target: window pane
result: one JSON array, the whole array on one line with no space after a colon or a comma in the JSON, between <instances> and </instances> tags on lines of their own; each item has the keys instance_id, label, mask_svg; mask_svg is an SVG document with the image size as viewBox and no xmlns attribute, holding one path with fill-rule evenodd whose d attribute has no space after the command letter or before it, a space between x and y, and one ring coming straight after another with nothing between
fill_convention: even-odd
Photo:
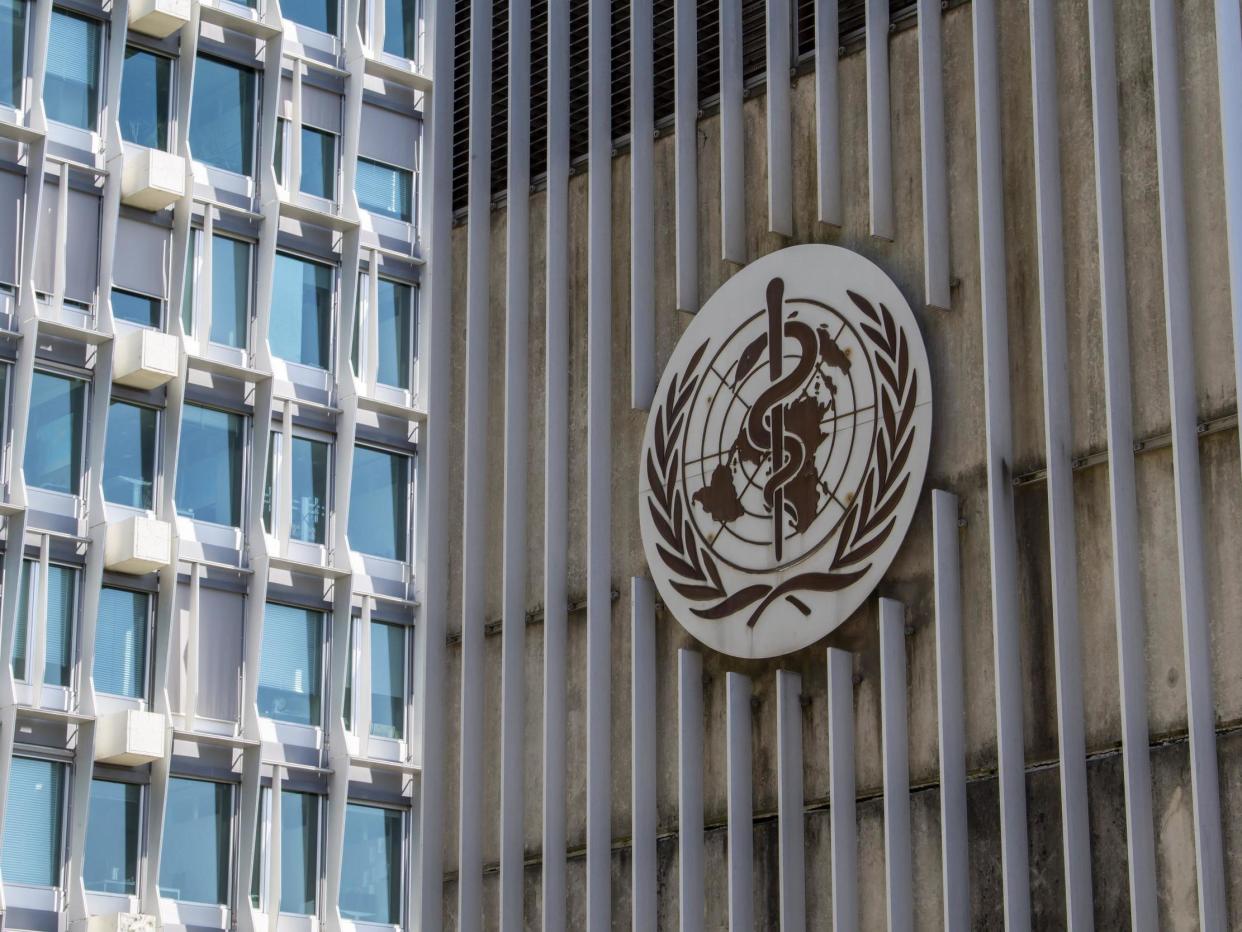
<instances>
[{"instance_id":1,"label":"window pane","mask_svg":"<svg viewBox=\"0 0 1242 932\"><path fill-rule=\"evenodd\" d=\"M24 469L27 484L39 488L75 495L79 494L81 478L86 382L37 370L33 376Z\"/></svg>"},{"instance_id":2,"label":"window pane","mask_svg":"<svg viewBox=\"0 0 1242 932\"><path fill-rule=\"evenodd\" d=\"M415 0L384 0L385 22L385 31L383 51L409 59L415 58L416 42Z\"/></svg>"},{"instance_id":3,"label":"window pane","mask_svg":"<svg viewBox=\"0 0 1242 932\"><path fill-rule=\"evenodd\" d=\"M100 780L92 780L89 800L83 880L87 890L112 894L131 895L136 893L137 866L140 823L140 786Z\"/></svg>"},{"instance_id":4,"label":"window pane","mask_svg":"<svg viewBox=\"0 0 1242 932\"><path fill-rule=\"evenodd\" d=\"M31 600L30 595L33 577L37 582L38 572L38 565L30 560L24 560L22 564L13 652L13 674L16 680L26 681L26 663L28 644L28 631Z\"/></svg>"},{"instance_id":5,"label":"window pane","mask_svg":"<svg viewBox=\"0 0 1242 932\"><path fill-rule=\"evenodd\" d=\"M405 681L406 641L404 626L374 622L371 626L371 734L387 738L399 739L403 736L406 687Z\"/></svg>"},{"instance_id":6,"label":"window pane","mask_svg":"<svg viewBox=\"0 0 1242 932\"><path fill-rule=\"evenodd\" d=\"M156 410L115 400L110 403L107 426L103 475L103 490L106 501L138 508L153 509L153 486L155 474L156 435L158 414Z\"/></svg>"},{"instance_id":7,"label":"window pane","mask_svg":"<svg viewBox=\"0 0 1242 932\"><path fill-rule=\"evenodd\" d=\"M119 112L121 135L125 141L155 149L166 149L168 145L168 123L170 95L171 60L139 49L126 48L123 68Z\"/></svg>"},{"instance_id":8,"label":"window pane","mask_svg":"<svg viewBox=\"0 0 1242 932\"><path fill-rule=\"evenodd\" d=\"M354 451L348 531L351 548L360 552L395 560L404 560L406 556L406 523L408 472L408 457L357 445Z\"/></svg>"},{"instance_id":9,"label":"window pane","mask_svg":"<svg viewBox=\"0 0 1242 932\"><path fill-rule=\"evenodd\" d=\"M414 354L414 308L413 303L414 289L409 285L380 278L378 285L378 364L377 379L380 383L405 389L410 389L411 360Z\"/></svg>"},{"instance_id":10,"label":"window pane","mask_svg":"<svg viewBox=\"0 0 1242 932\"><path fill-rule=\"evenodd\" d=\"M255 93L255 75L253 71L201 56L197 59L194 76L189 137L193 158L212 166L240 174L250 175L252 171L255 123L254 105Z\"/></svg>"},{"instance_id":11,"label":"window pane","mask_svg":"<svg viewBox=\"0 0 1242 932\"><path fill-rule=\"evenodd\" d=\"M44 652L45 665L44 684L67 687L71 684L74 661L74 619L76 615L76 595L77 571L72 568L51 564L48 569L48 587Z\"/></svg>"},{"instance_id":12,"label":"window pane","mask_svg":"<svg viewBox=\"0 0 1242 932\"><path fill-rule=\"evenodd\" d=\"M16 108L22 105L22 93L25 70L26 0L0 0L0 60L6 67L0 67L0 103Z\"/></svg>"},{"instance_id":13,"label":"window pane","mask_svg":"<svg viewBox=\"0 0 1242 932\"><path fill-rule=\"evenodd\" d=\"M348 651L346 665L346 676L343 700L343 717L346 731L353 731L353 690L354 670L356 661L355 652L355 630L361 619L351 617L348 640Z\"/></svg>"},{"instance_id":14,"label":"window pane","mask_svg":"<svg viewBox=\"0 0 1242 932\"><path fill-rule=\"evenodd\" d=\"M243 442L241 416L234 414L187 404L183 413L176 483L177 513L192 519L236 527L240 526Z\"/></svg>"},{"instance_id":15,"label":"window pane","mask_svg":"<svg viewBox=\"0 0 1242 932\"><path fill-rule=\"evenodd\" d=\"M354 920L396 925L401 923L402 812L352 803L347 806L339 908L342 916Z\"/></svg>"},{"instance_id":16,"label":"window pane","mask_svg":"<svg viewBox=\"0 0 1242 932\"><path fill-rule=\"evenodd\" d=\"M357 164L355 188L361 207L375 213L408 222L412 219L412 173L406 170L359 158Z\"/></svg>"},{"instance_id":17,"label":"window pane","mask_svg":"<svg viewBox=\"0 0 1242 932\"><path fill-rule=\"evenodd\" d=\"M304 725L320 725L320 709L322 641L322 613L269 602L265 607L261 665L258 689L259 715L272 719Z\"/></svg>"},{"instance_id":18,"label":"window pane","mask_svg":"<svg viewBox=\"0 0 1242 932\"><path fill-rule=\"evenodd\" d=\"M48 49L44 93L46 113L49 119L92 131L96 129L98 116L98 90L101 46L100 23L53 9Z\"/></svg>"},{"instance_id":19,"label":"window pane","mask_svg":"<svg viewBox=\"0 0 1242 932\"><path fill-rule=\"evenodd\" d=\"M18 757L14 757L11 764L0 868L5 882L49 886L57 886L60 882L64 765L55 762Z\"/></svg>"},{"instance_id":20,"label":"window pane","mask_svg":"<svg viewBox=\"0 0 1242 932\"><path fill-rule=\"evenodd\" d=\"M114 288L111 293L111 300L114 318L158 329L161 325L161 299L131 293Z\"/></svg>"},{"instance_id":21,"label":"window pane","mask_svg":"<svg viewBox=\"0 0 1242 932\"><path fill-rule=\"evenodd\" d=\"M283 254L276 255L269 339L272 353L281 359L323 369L329 368L329 352L331 332L333 273L331 267Z\"/></svg>"},{"instance_id":22,"label":"window pane","mask_svg":"<svg viewBox=\"0 0 1242 932\"><path fill-rule=\"evenodd\" d=\"M262 520L264 527L268 533L275 534L275 530L272 511L275 492L275 466L277 454L282 439L280 434L274 431L270 435L266 467Z\"/></svg>"},{"instance_id":23,"label":"window pane","mask_svg":"<svg viewBox=\"0 0 1242 932\"><path fill-rule=\"evenodd\" d=\"M304 126L302 130L301 175L299 188L302 192L330 200L335 197L335 166L336 136L332 134Z\"/></svg>"},{"instance_id":24,"label":"window pane","mask_svg":"<svg viewBox=\"0 0 1242 932\"><path fill-rule=\"evenodd\" d=\"M291 539L321 544L326 542L326 525L328 484L329 444L294 436L292 442L292 465Z\"/></svg>"},{"instance_id":25,"label":"window pane","mask_svg":"<svg viewBox=\"0 0 1242 932\"><path fill-rule=\"evenodd\" d=\"M336 35L338 30L337 19L337 0L281 0L281 13L284 18L328 34Z\"/></svg>"},{"instance_id":26,"label":"window pane","mask_svg":"<svg viewBox=\"0 0 1242 932\"><path fill-rule=\"evenodd\" d=\"M214 234L212 240L212 316L210 340L219 344L239 348L245 348L250 309L250 276L252 247L250 243Z\"/></svg>"},{"instance_id":27,"label":"window pane","mask_svg":"<svg viewBox=\"0 0 1242 932\"><path fill-rule=\"evenodd\" d=\"M149 615L149 594L105 587L101 589L96 629L94 669L95 689L102 693L133 698L145 698L146 641Z\"/></svg>"},{"instance_id":28,"label":"window pane","mask_svg":"<svg viewBox=\"0 0 1242 932\"><path fill-rule=\"evenodd\" d=\"M277 118L277 124L273 163L276 180L279 184L284 184L285 137L288 127L288 121L283 118Z\"/></svg>"},{"instance_id":29,"label":"window pane","mask_svg":"<svg viewBox=\"0 0 1242 932\"><path fill-rule=\"evenodd\" d=\"M314 916L316 912L318 865L318 825L319 799L317 795L284 790L281 794L281 882L280 912Z\"/></svg>"},{"instance_id":30,"label":"window pane","mask_svg":"<svg viewBox=\"0 0 1242 932\"><path fill-rule=\"evenodd\" d=\"M173 777L169 782L164 822L164 835L159 877L159 895L182 901L227 905L230 866L231 820L231 785Z\"/></svg>"}]
</instances>

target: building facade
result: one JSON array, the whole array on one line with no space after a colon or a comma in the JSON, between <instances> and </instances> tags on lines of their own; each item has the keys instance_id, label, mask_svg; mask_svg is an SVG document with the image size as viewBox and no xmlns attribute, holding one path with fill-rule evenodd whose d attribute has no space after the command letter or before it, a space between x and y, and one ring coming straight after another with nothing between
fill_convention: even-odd
<instances>
[{"instance_id":1,"label":"building facade","mask_svg":"<svg viewBox=\"0 0 1242 932\"><path fill-rule=\"evenodd\" d=\"M256 0L0 0L0 356L4 435L0 625L0 909L3 928L409 929L1044 928L1228 929L1242 921L1242 682L1236 677L1242 586L1235 568L1242 497L1236 399L1242 366L1242 20L1237 1L605 0ZM858 608L812 645L743 660L690 635L644 539L645 443L669 405L659 386L690 327L713 328L712 300L791 245L841 246L897 288L926 349L932 404L928 467L896 554Z\"/></svg>"}]
</instances>

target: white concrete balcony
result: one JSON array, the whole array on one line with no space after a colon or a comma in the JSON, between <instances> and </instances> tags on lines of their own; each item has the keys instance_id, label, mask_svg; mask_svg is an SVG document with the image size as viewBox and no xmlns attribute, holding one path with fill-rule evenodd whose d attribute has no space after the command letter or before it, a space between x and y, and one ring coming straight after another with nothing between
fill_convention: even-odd
<instances>
[{"instance_id":1,"label":"white concrete balcony","mask_svg":"<svg viewBox=\"0 0 1242 932\"><path fill-rule=\"evenodd\" d=\"M162 758L165 752L168 726L167 719L162 714L136 710L126 710L99 716L96 720L95 762L126 766L140 766Z\"/></svg>"},{"instance_id":2,"label":"white concrete balcony","mask_svg":"<svg viewBox=\"0 0 1242 932\"><path fill-rule=\"evenodd\" d=\"M191 0L131 0L128 10L128 26L130 30L158 38L165 38L189 22L191 15Z\"/></svg>"},{"instance_id":3,"label":"white concrete balcony","mask_svg":"<svg viewBox=\"0 0 1242 932\"><path fill-rule=\"evenodd\" d=\"M157 331L143 328L117 334L114 356L113 380L118 383L140 389L149 390L165 384L179 373L180 349L177 337Z\"/></svg>"},{"instance_id":4,"label":"white concrete balcony","mask_svg":"<svg viewBox=\"0 0 1242 932\"><path fill-rule=\"evenodd\" d=\"M105 565L110 571L139 575L154 572L168 565L171 559L171 528L167 523L153 518L135 515L108 526L105 547Z\"/></svg>"},{"instance_id":5,"label":"white concrete balcony","mask_svg":"<svg viewBox=\"0 0 1242 932\"><path fill-rule=\"evenodd\" d=\"M140 146L126 146L122 179L122 201L127 205L150 211L159 211L172 205L184 195L186 170L184 158L172 153Z\"/></svg>"}]
</instances>

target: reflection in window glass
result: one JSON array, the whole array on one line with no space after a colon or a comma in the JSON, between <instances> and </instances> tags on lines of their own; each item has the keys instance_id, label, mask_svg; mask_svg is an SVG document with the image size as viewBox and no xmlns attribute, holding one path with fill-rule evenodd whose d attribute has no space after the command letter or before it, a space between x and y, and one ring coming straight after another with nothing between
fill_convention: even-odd
<instances>
[{"instance_id":1,"label":"reflection in window glass","mask_svg":"<svg viewBox=\"0 0 1242 932\"><path fill-rule=\"evenodd\" d=\"M193 405L186 405L183 412L175 492L177 513L195 520L236 527L240 527L243 454L243 418L239 415Z\"/></svg>"},{"instance_id":2,"label":"reflection in window glass","mask_svg":"<svg viewBox=\"0 0 1242 932\"><path fill-rule=\"evenodd\" d=\"M360 157L357 161L355 187L360 206L369 211L409 223L412 218L412 197L413 173L407 170L387 165Z\"/></svg>"},{"instance_id":3,"label":"reflection in window glass","mask_svg":"<svg viewBox=\"0 0 1242 932\"><path fill-rule=\"evenodd\" d=\"M145 509L153 508L157 424L158 412L153 409L114 400L110 403L107 425L103 472L103 488L105 500L116 504Z\"/></svg>"},{"instance_id":4,"label":"reflection in window glass","mask_svg":"<svg viewBox=\"0 0 1242 932\"><path fill-rule=\"evenodd\" d=\"M106 587L101 588L95 638L94 681L96 690L101 693L132 698L145 698L146 645L150 596L145 593Z\"/></svg>"},{"instance_id":5,"label":"reflection in window glass","mask_svg":"<svg viewBox=\"0 0 1242 932\"><path fill-rule=\"evenodd\" d=\"M153 328L160 328L162 319L162 303L160 299L112 288L111 301L114 318Z\"/></svg>"},{"instance_id":6,"label":"reflection in window glass","mask_svg":"<svg viewBox=\"0 0 1242 932\"><path fill-rule=\"evenodd\" d=\"M0 0L0 103L17 109L22 106L23 79L25 74L26 0Z\"/></svg>"},{"instance_id":7,"label":"reflection in window glass","mask_svg":"<svg viewBox=\"0 0 1242 932\"><path fill-rule=\"evenodd\" d=\"M36 370L33 376L26 448L23 462L26 484L39 488L74 495L79 494L81 481L86 387L85 381Z\"/></svg>"},{"instance_id":8,"label":"reflection in window glass","mask_svg":"<svg viewBox=\"0 0 1242 932\"><path fill-rule=\"evenodd\" d=\"M292 440L292 489L290 537L295 540L322 544L326 542L326 530L329 458L330 446L326 443L295 436Z\"/></svg>"},{"instance_id":9,"label":"reflection in window glass","mask_svg":"<svg viewBox=\"0 0 1242 932\"><path fill-rule=\"evenodd\" d=\"M193 85L189 139L193 158L208 165L239 174L251 175L253 166L255 119L255 75L253 71L199 55L196 64Z\"/></svg>"},{"instance_id":10,"label":"reflection in window glass","mask_svg":"<svg viewBox=\"0 0 1242 932\"><path fill-rule=\"evenodd\" d=\"M414 59L416 54L417 23L416 19L415 0L384 0L385 23L384 28L385 32L383 47L383 51L408 59Z\"/></svg>"},{"instance_id":11,"label":"reflection in window glass","mask_svg":"<svg viewBox=\"0 0 1242 932\"><path fill-rule=\"evenodd\" d=\"M91 131L97 129L100 61L101 55L101 27L98 22L55 9L52 13L44 88L44 101L47 117L52 120Z\"/></svg>"},{"instance_id":12,"label":"reflection in window glass","mask_svg":"<svg viewBox=\"0 0 1242 932\"><path fill-rule=\"evenodd\" d=\"M331 267L285 254L276 254L269 338L272 354L287 361L323 369L329 369L333 287L333 271Z\"/></svg>"},{"instance_id":13,"label":"reflection in window glass","mask_svg":"<svg viewBox=\"0 0 1242 932\"><path fill-rule=\"evenodd\" d=\"M338 10L337 0L281 0L281 13L284 18L327 34L336 35L338 30L337 18Z\"/></svg>"},{"instance_id":14,"label":"reflection in window glass","mask_svg":"<svg viewBox=\"0 0 1242 932\"><path fill-rule=\"evenodd\" d=\"M411 388L411 362L415 354L415 328L414 289L410 285L381 278L378 283L378 362L377 379L379 383L405 389Z\"/></svg>"},{"instance_id":15,"label":"reflection in window glass","mask_svg":"<svg viewBox=\"0 0 1242 932\"><path fill-rule=\"evenodd\" d=\"M252 244L220 235L212 235L212 315L210 339L214 343L237 348L245 348L250 311L250 279Z\"/></svg>"},{"instance_id":16,"label":"reflection in window glass","mask_svg":"<svg viewBox=\"0 0 1242 932\"><path fill-rule=\"evenodd\" d=\"M77 570L51 563L48 568L48 583L44 648L44 684L65 687L70 686L73 669L73 638L77 599ZM26 680L29 645L29 634L35 619L35 607L38 603L40 564L34 560L25 560L22 567L13 653L14 677L19 680Z\"/></svg>"},{"instance_id":17,"label":"reflection in window glass","mask_svg":"<svg viewBox=\"0 0 1242 932\"><path fill-rule=\"evenodd\" d=\"M409 460L404 456L364 446L355 446L352 470L348 533L351 550L393 560L406 560L407 501Z\"/></svg>"},{"instance_id":18,"label":"reflection in window glass","mask_svg":"<svg viewBox=\"0 0 1242 932\"><path fill-rule=\"evenodd\" d=\"M88 807L83 881L87 890L120 895L132 895L136 893L137 867L140 820L140 785L92 779Z\"/></svg>"},{"instance_id":19,"label":"reflection in window glass","mask_svg":"<svg viewBox=\"0 0 1242 932\"><path fill-rule=\"evenodd\" d=\"M0 847L0 870L5 882L57 887L60 882L61 847L63 812L64 765L55 762L14 756L11 763L4 823L3 843Z\"/></svg>"},{"instance_id":20,"label":"reflection in window glass","mask_svg":"<svg viewBox=\"0 0 1242 932\"><path fill-rule=\"evenodd\" d=\"M323 641L323 615L319 612L271 603L265 606L258 694L259 714L264 717L296 724L316 726L320 724L320 706Z\"/></svg>"},{"instance_id":21,"label":"reflection in window glass","mask_svg":"<svg viewBox=\"0 0 1242 932\"><path fill-rule=\"evenodd\" d=\"M299 190L307 194L331 200L335 198L335 175L336 135L303 125L301 141L301 174Z\"/></svg>"},{"instance_id":22,"label":"reflection in window glass","mask_svg":"<svg viewBox=\"0 0 1242 932\"><path fill-rule=\"evenodd\" d=\"M404 727L406 684L406 634L404 626L373 622L371 626L371 734L386 738L399 739L403 737Z\"/></svg>"},{"instance_id":23,"label":"reflection in window glass","mask_svg":"<svg viewBox=\"0 0 1242 932\"><path fill-rule=\"evenodd\" d=\"M119 116L121 136L125 141L150 148L163 150L168 148L168 126L170 107L171 59L129 46L125 52L122 76Z\"/></svg>"},{"instance_id":24,"label":"reflection in window glass","mask_svg":"<svg viewBox=\"0 0 1242 932\"><path fill-rule=\"evenodd\" d=\"M401 923L402 812L349 802L346 813L339 908L342 916L352 920L393 925Z\"/></svg>"},{"instance_id":25,"label":"reflection in window glass","mask_svg":"<svg viewBox=\"0 0 1242 932\"><path fill-rule=\"evenodd\" d=\"M281 879L280 912L312 916L316 913L318 866L319 795L285 790L281 794Z\"/></svg>"},{"instance_id":26,"label":"reflection in window glass","mask_svg":"<svg viewBox=\"0 0 1242 932\"><path fill-rule=\"evenodd\" d=\"M159 891L162 896L185 902L227 905L230 863L232 787L226 784L172 777L169 782L164 821L164 834L159 876Z\"/></svg>"}]
</instances>

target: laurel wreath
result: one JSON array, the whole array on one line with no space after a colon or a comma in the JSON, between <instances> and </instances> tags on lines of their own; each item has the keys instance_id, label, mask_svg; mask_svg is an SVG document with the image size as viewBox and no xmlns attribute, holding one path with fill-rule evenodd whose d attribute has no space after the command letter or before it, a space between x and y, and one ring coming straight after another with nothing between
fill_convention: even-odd
<instances>
[{"instance_id":1,"label":"laurel wreath","mask_svg":"<svg viewBox=\"0 0 1242 932\"><path fill-rule=\"evenodd\" d=\"M730 593L725 588L716 562L709 550L699 544L680 482L680 441L688 419L688 407L702 376L698 370L709 341L704 341L683 371L673 376L655 414L654 441L645 465L651 493L647 508L660 538L655 550L671 574L670 584L684 598L698 605L690 610L703 619L720 620L753 606L747 625L753 627L768 607L780 598L786 598L806 616L811 609L796 596L800 592L828 592L841 590L864 576L871 567L869 559L890 537L897 520L894 513L908 485L909 475L904 471L915 437L913 418L918 396L917 371L911 367L908 337L882 302L878 309L863 296L848 290L847 294L866 318L859 327L874 344L873 358L879 377L876 398L878 421L873 457L861 484L861 491L851 502L842 521L828 570L798 574L776 585L754 584Z\"/></svg>"}]
</instances>

